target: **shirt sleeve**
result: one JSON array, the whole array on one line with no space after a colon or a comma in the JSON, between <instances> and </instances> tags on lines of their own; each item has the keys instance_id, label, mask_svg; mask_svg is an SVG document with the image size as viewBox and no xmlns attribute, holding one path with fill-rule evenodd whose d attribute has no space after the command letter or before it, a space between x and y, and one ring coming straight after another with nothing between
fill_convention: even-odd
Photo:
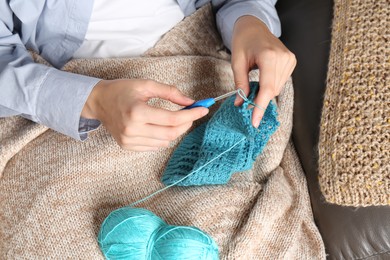
<instances>
[{"instance_id":1,"label":"shirt sleeve","mask_svg":"<svg viewBox=\"0 0 390 260\"><path fill-rule=\"evenodd\" d=\"M218 3L217 5L219 8L216 14L216 22L224 43L227 48L231 49L231 44L234 25L238 18L245 15L250 15L255 17L262 21L276 37L280 37L281 33L281 29L280 22L275 6L277 0L234 0L232 1L222 1L223 3ZM222 2L220 1L212 1L215 2Z\"/></svg>"},{"instance_id":2,"label":"shirt sleeve","mask_svg":"<svg viewBox=\"0 0 390 260\"><path fill-rule=\"evenodd\" d=\"M54 130L79 140L85 139L87 132L97 128L100 123L95 120L80 120L81 111L93 87L101 80L96 78L64 72L54 68L35 63L26 48L18 34L13 32L12 12L2 7L0 11L0 117L19 115L46 126Z\"/></svg>"}]
</instances>

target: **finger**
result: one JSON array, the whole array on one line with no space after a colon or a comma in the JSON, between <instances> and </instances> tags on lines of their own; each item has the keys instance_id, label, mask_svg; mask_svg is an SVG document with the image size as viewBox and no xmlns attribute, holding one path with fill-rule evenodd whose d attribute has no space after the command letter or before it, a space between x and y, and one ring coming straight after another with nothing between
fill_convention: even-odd
<instances>
[{"instance_id":1,"label":"finger","mask_svg":"<svg viewBox=\"0 0 390 260\"><path fill-rule=\"evenodd\" d=\"M276 62L273 63L259 64L260 74L259 80L260 88L258 93L255 99L255 103L259 106L254 108L252 116L252 122L253 126L257 128L259 125L270 100L274 98L275 94L275 78Z\"/></svg>"},{"instance_id":2,"label":"finger","mask_svg":"<svg viewBox=\"0 0 390 260\"><path fill-rule=\"evenodd\" d=\"M232 68L234 76L235 86L236 88L240 88L244 91L246 96L249 94L249 79L248 75L249 71L249 65L245 58L239 57L241 58L233 58L232 63ZM234 105L238 106L242 104L244 100L238 95L236 95L236 99L235 100Z\"/></svg>"},{"instance_id":3,"label":"finger","mask_svg":"<svg viewBox=\"0 0 390 260\"><path fill-rule=\"evenodd\" d=\"M259 128L258 127L262 119L266 109L271 99L273 99L273 92L268 89L270 88L261 88L261 86L258 94L254 102L258 106L255 106L253 111L252 118L252 123L255 128Z\"/></svg>"},{"instance_id":4,"label":"finger","mask_svg":"<svg viewBox=\"0 0 390 260\"><path fill-rule=\"evenodd\" d=\"M176 104L183 105L181 106L186 106L191 104L195 102L194 100L184 95L180 90L173 86L153 81L148 81L147 83L148 97L151 98L160 98L168 100Z\"/></svg>"},{"instance_id":5,"label":"finger","mask_svg":"<svg viewBox=\"0 0 390 260\"><path fill-rule=\"evenodd\" d=\"M164 141L170 141L174 140L183 134L192 126L192 122L191 122L180 125L172 127L173 126L163 126L150 124L146 124L140 127L134 129L130 127L125 131L124 135L130 138L131 137L139 137L155 139Z\"/></svg>"},{"instance_id":6,"label":"finger","mask_svg":"<svg viewBox=\"0 0 390 260\"><path fill-rule=\"evenodd\" d=\"M279 86L279 90L277 94L278 97L283 90L285 85L292 73L294 69L292 66L292 68L288 68L288 72L287 69L282 76L282 77L279 84L280 88Z\"/></svg>"},{"instance_id":7,"label":"finger","mask_svg":"<svg viewBox=\"0 0 390 260\"><path fill-rule=\"evenodd\" d=\"M197 107L195 108L176 111L171 111L150 106L144 106L145 108L143 112L144 116L145 122L151 124L165 126L178 126L187 123L192 122L208 114L209 109L202 107ZM136 111L133 113L135 114L138 112ZM138 111L141 113L143 111Z\"/></svg>"},{"instance_id":8,"label":"finger","mask_svg":"<svg viewBox=\"0 0 390 260\"><path fill-rule=\"evenodd\" d=\"M296 64L296 59L295 57L291 52L288 57L288 59L281 74L280 79L278 84L280 91L288 79L291 75L295 68Z\"/></svg>"},{"instance_id":9,"label":"finger","mask_svg":"<svg viewBox=\"0 0 390 260\"><path fill-rule=\"evenodd\" d=\"M190 123L185 123L181 125L177 126L165 126L153 125L149 125L150 137L155 139L172 141L176 139L185 133L192 126L192 122L188 122Z\"/></svg>"}]
</instances>

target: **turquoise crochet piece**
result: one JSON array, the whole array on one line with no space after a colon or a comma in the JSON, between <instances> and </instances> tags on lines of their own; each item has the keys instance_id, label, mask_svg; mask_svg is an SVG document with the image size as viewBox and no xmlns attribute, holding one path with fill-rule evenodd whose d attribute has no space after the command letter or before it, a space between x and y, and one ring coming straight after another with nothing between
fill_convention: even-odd
<instances>
[{"instance_id":1,"label":"turquoise crochet piece","mask_svg":"<svg viewBox=\"0 0 390 260\"><path fill-rule=\"evenodd\" d=\"M248 105L252 102L258 91L258 82L250 82L251 91L247 99L242 106L238 107L234 106L235 95L226 100L208 122L204 123L195 129L185 137L174 152L169 161L162 177L162 181L166 186L177 182L189 174L189 176L176 185L180 186L226 184L233 173L251 169L254 162L258 155L262 152L270 137L276 130L279 125L277 118L277 110L276 105L272 102L269 103L258 129L254 128L251 123L252 109L247 109ZM224 154L217 158L222 153Z\"/></svg>"}]
</instances>

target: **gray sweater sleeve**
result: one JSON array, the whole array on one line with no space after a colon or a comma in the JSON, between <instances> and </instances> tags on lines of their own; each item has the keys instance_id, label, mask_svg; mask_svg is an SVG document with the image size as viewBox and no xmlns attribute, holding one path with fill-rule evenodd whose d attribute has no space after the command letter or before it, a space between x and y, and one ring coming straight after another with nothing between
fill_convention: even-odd
<instances>
[{"instance_id":1,"label":"gray sweater sleeve","mask_svg":"<svg viewBox=\"0 0 390 260\"><path fill-rule=\"evenodd\" d=\"M216 13L216 22L224 43L227 48L231 49L231 44L234 25L238 18L245 15L250 15L257 18L266 24L270 31L278 38L281 34L281 28L279 18L275 6L277 0L211 0L212 5ZM178 0L178 2L186 16L192 13L198 8L211 1L209 0L194 0L190 1L186 0Z\"/></svg>"},{"instance_id":2,"label":"gray sweater sleeve","mask_svg":"<svg viewBox=\"0 0 390 260\"><path fill-rule=\"evenodd\" d=\"M231 49L232 36L234 25L238 18L245 15L250 15L256 17L260 20L265 23L271 32L278 38L281 34L281 28L280 23L275 7L276 0L263 0L251 1L248 0L244 1L228 1L218 10L216 15L217 25L222 37L224 43L227 48Z\"/></svg>"},{"instance_id":3,"label":"gray sweater sleeve","mask_svg":"<svg viewBox=\"0 0 390 260\"><path fill-rule=\"evenodd\" d=\"M35 63L26 48L25 43L21 35L15 32L14 16L19 15L25 24L22 28L21 34L28 35L28 30L32 31L36 30L34 22L39 15L44 1L12 1L0 0L0 117L19 115L46 126L52 129L79 140L85 139L88 131L95 129L100 124L95 120L80 119L80 115L86 100L93 88L100 79L61 71L55 68ZM37 31L37 35L44 38L46 31ZM63 20L59 22L68 23ZM16 9L18 13L14 13Z\"/></svg>"}]
</instances>

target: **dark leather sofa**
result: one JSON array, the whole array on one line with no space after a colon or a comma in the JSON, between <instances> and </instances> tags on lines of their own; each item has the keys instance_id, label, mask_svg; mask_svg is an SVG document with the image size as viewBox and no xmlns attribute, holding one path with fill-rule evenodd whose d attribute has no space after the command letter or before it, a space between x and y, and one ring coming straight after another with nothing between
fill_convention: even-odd
<instances>
[{"instance_id":1,"label":"dark leather sofa","mask_svg":"<svg viewBox=\"0 0 390 260\"><path fill-rule=\"evenodd\" d=\"M317 148L323 96L326 86L326 78L331 36L331 30L333 11L333 0L279 0L276 6L282 23L282 35L281 39L286 45L297 57L297 66L293 74L293 79L295 94L293 140L307 177L313 212L315 220L324 241L328 259L390 259L390 207L367 207L363 208L345 207L326 203L320 191L317 178L318 174L317 166L318 158Z\"/></svg>"}]
</instances>

